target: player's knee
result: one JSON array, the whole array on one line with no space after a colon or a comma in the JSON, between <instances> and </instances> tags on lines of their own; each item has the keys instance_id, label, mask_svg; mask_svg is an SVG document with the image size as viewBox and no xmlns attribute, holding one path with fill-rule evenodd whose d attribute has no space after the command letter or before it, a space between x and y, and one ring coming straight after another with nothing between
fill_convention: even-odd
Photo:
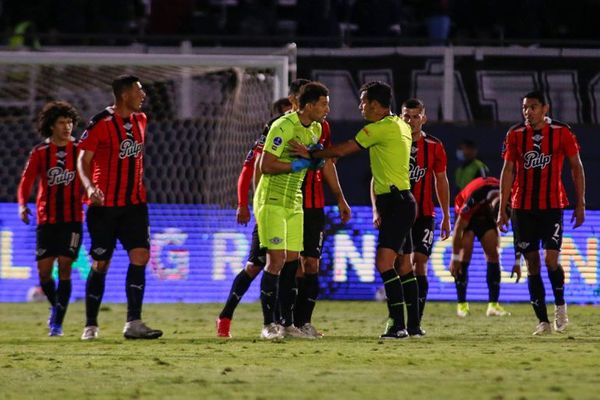
<instances>
[{"instance_id":1,"label":"player's knee","mask_svg":"<svg viewBox=\"0 0 600 400\"><path fill-rule=\"evenodd\" d=\"M105 261L94 261L92 265L92 269L97 272L105 274L108 271L110 263L110 259Z\"/></svg>"},{"instance_id":2,"label":"player's knee","mask_svg":"<svg viewBox=\"0 0 600 400\"><path fill-rule=\"evenodd\" d=\"M149 251L146 249L134 249L129 252L129 255L130 263L135 265L144 266L148 263L149 259Z\"/></svg>"},{"instance_id":3,"label":"player's knee","mask_svg":"<svg viewBox=\"0 0 600 400\"><path fill-rule=\"evenodd\" d=\"M246 273L252 278L255 278L260 272L263 268L254 264L250 263L248 263L245 268Z\"/></svg>"},{"instance_id":4,"label":"player's knee","mask_svg":"<svg viewBox=\"0 0 600 400\"><path fill-rule=\"evenodd\" d=\"M72 268L73 259L66 257L59 257L58 262L58 267L59 279L62 280L68 280L71 278Z\"/></svg>"},{"instance_id":5,"label":"player's knee","mask_svg":"<svg viewBox=\"0 0 600 400\"><path fill-rule=\"evenodd\" d=\"M556 270L558 267L558 257L555 257L557 256L547 254L544 260L545 264L549 270Z\"/></svg>"}]
</instances>

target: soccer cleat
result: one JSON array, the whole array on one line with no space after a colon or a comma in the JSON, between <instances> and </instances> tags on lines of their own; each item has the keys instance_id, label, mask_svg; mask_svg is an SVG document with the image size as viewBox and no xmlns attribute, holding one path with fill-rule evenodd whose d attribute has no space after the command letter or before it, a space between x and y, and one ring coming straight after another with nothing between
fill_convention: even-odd
<instances>
[{"instance_id":1,"label":"soccer cleat","mask_svg":"<svg viewBox=\"0 0 600 400\"><path fill-rule=\"evenodd\" d=\"M500 316L500 317L505 316L509 316L512 314L511 313L507 311L497 302L490 302L487 309L486 314L487 317Z\"/></svg>"},{"instance_id":2,"label":"soccer cleat","mask_svg":"<svg viewBox=\"0 0 600 400\"><path fill-rule=\"evenodd\" d=\"M48 336L53 337L61 337L64 335L63 331L62 326L57 324L53 324L50 328L48 335Z\"/></svg>"},{"instance_id":3,"label":"soccer cleat","mask_svg":"<svg viewBox=\"0 0 600 400\"><path fill-rule=\"evenodd\" d=\"M535 336L540 336L547 335L552 333L552 330L549 322L541 322L536 326L536 330L535 330L532 335Z\"/></svg>"},{"instance_id":4,"label":"soccer cleat","mask_svg":"<svg viewBox=\"0 0 600 400\"><path fill-rule=\"evenodd\" d=\"M149 327L141 320L135 320L126 323L123 330L123 334L125 338L130 339L156 339L162 336L163 334L162 330L153 329Z\"/></svg>"},{"instance_id":5,"label":"soccer cleat","mask_svg":"<svg viewBox=\"0 0 600 400\"><path fill-rule=\"evenodd\" d=\"M419 326L419 327L412 329L408 329L407 331L410 337L420 338L426 335L426 331Z\"/></svg>"},{"instance_id":6,"label":"soccer cleat","mask_svg":"<svg viewBox=\"0 0 600 400\"><path fill-rule=\"evenodd\" d=\"M302 330L293 325L285 326L284 327L284 337L298 338L305 339L315 339L316 337L308 334Z\"/></svg>"},{"instance_id":7,"label":"soccer cleat","mask_svg":"<svg viewBox=\"0 0 600 400\"><path fill-rule=\"evenodd\" d=\"M470 313L469 306L468 302L464 302L462 303L457 303L457 315L459 318L463 318L467 317Z\"/></svg>"},{"instance_id":8,"label":"soccer cleat","mask_svg":"<svg viewBox=\"0 0 600 400\"><path fill-rule=\"evenodd\" d=\"M99 330L98 326L86 326L83 331L81 338L81 340L93 340L98 338Z\"/></svg>"},{"instance_id":9,"label":"soccer cleat","mask_svg":"<svg viewBox=\"0 0 600 400\"><path fill-rule=\"evenodd\" d=\"M563 305L555 306L555 314L554 327L555 331L561 333L565 331L567 327L569 322L567 314L567 305L565 304Z\"/></svg>"},{"instance_id":10,"label":"soccer cleat","mask_svg":"<svg viewBox=\"0 0 600 400\"><path fill-rule=\"evenodd\" d=\"M394 319L389 318L386 324L384 334L380 335L380 339L404 339L409 337L407 330L396 325Z\"/></svg>"},{"instance_id":11,"label":"soccer cleat","mask_svg":"<svg viewBox=\"0 0 600 400\"><path fill-rule=\"evenodd\" d=\"M51 307L50 308L50 312L49 317L47 321L47 325L49 329L51 329L54 323L54 322L56 315L56 308L57 307L53 306Z\"/></svg>"},{"instance_id":12,"label":"soccer cleat","mask_svg":"<svg viewBox=\"0 0 600 400\"><path fill-rule=\"evenodd\" d=\"M268 340L282 340L284 337L283 330L281 326L273 322L263 327L260 337L263 339Z\"/></svg>"},{"instance_id":13,"label":"soccer cleat","mask_svg":"<svg viewBox=\"0 0 600 400\"><path fill-rule=\"evenodd\" d=\"M217 318L216 323L217 333L217 337L229 338L233 337L232 336L230 332L231 319L229 318Z\"/></svg>"},{"instance_id":14,"label":"soccer cleat","mask_svg":"<svg viewBox=\"0 0 600 400\"><path fill-rule=\"evenodd\" d=\"M302 331L306 334L315 338L321 338L325 335L324 334L320 332L310 323L306 323L299 329Z\"/></svg>"}]
</instances>

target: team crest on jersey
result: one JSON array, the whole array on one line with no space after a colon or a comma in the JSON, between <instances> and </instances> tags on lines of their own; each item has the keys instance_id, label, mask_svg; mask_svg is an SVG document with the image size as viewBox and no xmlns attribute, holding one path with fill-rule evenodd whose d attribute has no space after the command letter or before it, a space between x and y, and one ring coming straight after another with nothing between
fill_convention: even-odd
<instances>
[{"instance_id":1,"label":"team crest on jersey","mask_svg":"<svg viewBox=\"0 0 600 400\"><path fill-rule=\"evenodd\" d=\"M120 143L120 149L119 158L124 159L128 157L133 157L137 158L143 150L143 144L130 139L127 139Z\"/></svg>"},{"instance_id":2,"label":"team crest on jersey","mask_svg":"<svg viewBox=\"0 0 600 400\"><path fill-rule=\"evenodd\" d=\"M58 166L56 167L50 168L47 172L48 186L53 186L62 184L67 185L71 183L75 179L75 175L76 175L75 171L71 171Z\"/></svg>"},{"instance_id":3,"label":"team crest on jersey","mask_svg":"<svg viewBox=\"0 0 600 400\"><path fill-rule=\"evenodd\" d=\"M276 237L269 239L269 242L276 245L279 244L283 242L283 239L278 237Z\"/></svg>"},{"instance_id":4,"label":"team crest on jersey","mask_svg":"<svg viewBox=\"0 0 600 400\"><path fill-rule=\"evenodd\" d=\"M422 168L416 164L411 163L410 166L410 181L413 182L418 182L425 176L427 169L428 168Z\"/></svg>"},{"instance_id":5,"label":"team crest on jersey","mask_svg":"<svg viewBox=\"0 0 600 400\"><path fill-rule=\"evenodd\" d=\"M524 154L524 169L538 168L542 169L546 167L551 162L552 156L551 154L546 154L536 151L530 151Z\"/></svg>"}]
</instances>

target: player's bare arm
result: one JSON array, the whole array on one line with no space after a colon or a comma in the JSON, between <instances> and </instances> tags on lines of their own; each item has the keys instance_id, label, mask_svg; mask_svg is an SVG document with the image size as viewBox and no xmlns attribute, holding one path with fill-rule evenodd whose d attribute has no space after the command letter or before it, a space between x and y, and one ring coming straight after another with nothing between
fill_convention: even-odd
<instances>
[{"instance_id":1,"label":"player's bare arm","mask_svg":"<svg viewBox=\"0 0 600 400\"><path fill-rule=\"evenodd\" d=\"M77 161L77 168L80 179L86 193L93 205L100 206L104 205L104 193L93 184L91 177L91 168L92 160L94 156L94 152L85 150L80 152Z\"/></svg>"},{"instance_id":2,"label":"player's bare arm","mask_svg":"<svg viewBox=\"0 0 600 400\"><path fill-rule=\"evenodd\" d=\"M340 217L341 221L345 224L350 220L351 216L351 210L346 200L340 185L339 181L336 167L332 160L328 159L326 162L323 169L323 174L324 178L332 193L336 198L339 210Z\"/></svg>"},{"instance_id":3,"label":"player's bare arm","mask_svg":"<svg viewBox=\"0 0 600 400\"><path fill-rule=\"evenodd\" d=\"M351 139L345 142L331 146L326 149L309 152L306 146L296 141L290 141L291 146L290 151L291 154L308 159L332 158L343 157L358 152L362 149L354 139Z\"/></svg>"},{"instance_id":4,"label":"player's bare arm","mask_svg":"<svg viewBox=\"0 0 600 400\"><path fill-rule=\"evenodd\" d=\"M578 153L568 158L570 164L572 177L576 192L576 202L574 211L571 218L571 223L574 223L573 228L577 228L583 224L585 220L585 175L583 166L579 154Z\"/></svg>"},{"instance_id":5,"label":"player's bare arm","mask_svg":"<svg viewBox=\"0 0 600 400\"><path fill-rule=\"evenodd\" d=\"M381 222L381 217L377 209L376 204L376 196L374 188L374 178L371 178L370 187L370 198L372 206L373 222L373 226L377 229L379 229Z\"/></svg>"},{"instance_id":6,"label":"player's bare arm","mask_svg":"<svg viewBox=\"0 0 600 400\"><path fill-rule=\"evenodd\" d=\"M503 166L500 178L500 205L497 220L497 225L502 232L506 233L508 230L509 217L507 211L506 211L510 198L511 191L514 179L514 162L505 160Z\"/></svg>"},{"instance_id":7,"label":"player's bare arm","mask_svg":"<svg viewBox=\"0 0 600 400\"><path fill-rule=\"evenodd\" d=\"M451 229L450 225L449 202L449 184L447 176L446 171L442 171L444 172L434 173L436 195L441 208L443 214L441 223L440 228L440 236L442 240L446 240L450 235Z\"/></svg>"}]
</instances>

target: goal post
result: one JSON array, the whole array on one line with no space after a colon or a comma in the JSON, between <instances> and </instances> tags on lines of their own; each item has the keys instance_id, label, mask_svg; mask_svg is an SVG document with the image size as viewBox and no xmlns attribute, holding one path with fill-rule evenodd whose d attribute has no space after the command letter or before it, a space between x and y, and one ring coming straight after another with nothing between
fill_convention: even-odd
<instances>
[{"instance_id":1,"label":"goal post","mask_svg":"<svg viewBox=\"0 0 600 400\"><path fill-rule=\"evenodd\" d=\"M35 131L35 117L45 102L56 99L69 100L79 111L84 122L113 102L110 84L115 77L122 74L131 74L139 77L148 95L143 107L149 118L146 146L146 178L150 203L197 203L230 206L236 202L236 179L246 152L271 116L271 103L287 94L289 67L288 57L283 55L172 54L59 52L0 52L0 126L0 140L8 144L0 153L6 170L0 178L0 201L14 201L15 189L29 149L41 140ZM75 136L79 136L85 123L76 128Z\"/></svg>"}]
</instances>

